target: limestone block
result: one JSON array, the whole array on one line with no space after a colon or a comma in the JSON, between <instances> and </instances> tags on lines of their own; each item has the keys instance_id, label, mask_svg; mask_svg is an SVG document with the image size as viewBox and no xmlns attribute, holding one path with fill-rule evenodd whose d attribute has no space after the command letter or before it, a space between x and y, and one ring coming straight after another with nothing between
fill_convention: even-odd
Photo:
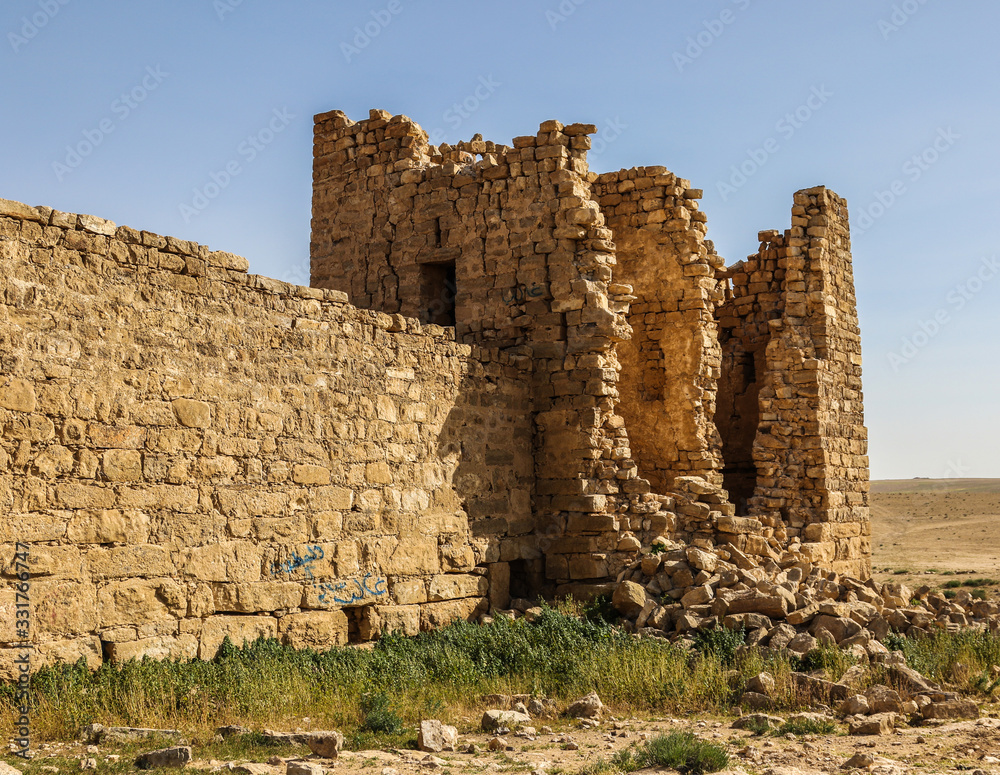
<instances>
[{"instance_id":1,"label":"limestone block","mask_svg":"<svg viewBox=\"0 0 1000 775\"><path fill-rule=\"evenodd\" d=\"M107 651L108 657L115 662L126 662L132 659L140 660L146 657L158 660L168 659L173 660L180 659L187 660L197 658L199 642L197 637L191 634L181 634L175 637L169 636L162 636L130 641L108 643Z\"/></svg>"},{"instance_id":2,"label":"limestone block","mask_svg":"<svg viewBox=\"0 0 1000 775\"><path fill-rule=\"evenodd\" d=\"M368 623L370 631L367 637L378 637L385 633L400 633L410 637L420 632L421 617L420 606L416 605L407 606L375 606L372 610ZM362 632L362 638L366 637L366 633Z\"/></svg>"},{"instance_id":3,"label":"limestone block","mask_svg":"<svg viewBox=\"0 0 1000 775\"><path fill-rule=\"evenodd\" d=\"M211 426L211 406L207 403L200 401L184 398L178 398L172 401L172 408L178 420L183 426L191 428L207 428Z\"/></svg>"},{"instance_id":4,"label":"limestone block","mask_svg":"<svg viewBox=\"0 0 1000 775\"><path fill-rule=\"evenodd\" d=\"M6 409L17 412L30 413L35 411L36 405L36 395L32 384L26 380L17 378L0 381L0 408Z\"/></svg>"},{"instance_id":5,"label":"limestone block","mask_svg":"<svg viewBox=\"0 0 1000 775\"><path fill-rule=\"evenodd\" d=\"M202 630L198 656L202 660L213 659L224 639L227 635L236 647L255 641L258 637L277 638L277 620L269 616L229 616L215 615L207 619Z\"/></svg>"},{"instance_id":6,"label":"limestone block","mask_svg":"<svg viewBox=\"0 0 1000 775\"><path fill-rule=\"evenodd\" d=\"M240 583L260 581L263 563L263 548L244 541L228 541L212 545L193 548L180 552L179 569L184 575L202 581L229 582Z\"/></svg>"},{"instance_id":7,"label":"limestone block","mask_svg":"<svg viewBox=\"0 0 1000 775\"><path fill-rule=\"evenodd\" d=\"M176 570L168 550L162 547L149 544L134 545L110 548L91 548L85 555L86 567L95 579L151 577L173 575Z\"/></svg>"},{"instance_id":8,"label":"limestone block","mask_svg":"<svg viewBox=\"0 0 1000 775\"><path fill-rule=\"evenodd\" d=\"M246 613L265 612L299 607L302 601L303 589L301 583L293 582L266 581L250 583L214 583L212 586L214 598L214 609L219 612Z\"/></svg>"},{"instance_id":9,"label":"limestone block","mask_svg":"<svg viewBox=\"0 0 1000 775\"><path fill-rule=\"evenodd\" d=\"M426 582L421 579L405 579L392 582L391 587L391 598L399 605L406 605L423 603L428 601Z\"/></svg>"},{"instance_id":10,"label":"limestone block","mask_svg":"<svg viewBox=\"0 0 1000 775\"><path fill-rule=\"evenodd\" d=\"M80 510L74 512L67 527L67 539L75 543L88 544L146 544L149 539L150 522L149 517L145 512L130 510L129 511L103 509L99 510Z\"/></svg>"},{"instance_id":11,"label":"limestone block","mask_svg":"<svg viewBox=\"0 0 1000 775\"><path fill-rule=\"evenodd\" d=\"M131 578L123 581L114 581L101 587L97 593L101 627L116 627L138 623L170 621L187 614L187 588L172 579L143 579Z\"/></svg>"},{"instance_id":12,"label":"limestone block","mask_svg":"<svg viewBox=\"0 0 1000 775\"><path fill-rule=\"evenodd\" d=\"M431 577L428 590L428 598L430 602L435 602L472 597L483 597L489 594L489 582L485 576L458 574L448 574Z\"/></svg>"},{"instance_id":13,"label":"limestone block","mask_svg":"<svg viewBox=\"0 0 1000 775\"><path fill-rule=\"evenodd\" d=\"M142 480L142 458L140 452L133 450L112 449L105 452L102 457L102 469L109 482L137 482Z\"/></svg>"},{"instance_id":14,"label":"limestone block","mask_svg":"<svg viewBox=\"0 0 1000 775\"><path fill-rule=\"evenodd\" d=\"M336 645L345 645L348 641L348 619L343 610L314 611L285 615L278 620L278 632L283 644L297 649L310 648L320 650L329 648Z\"/></svg>"},{"instance_id":15,"label":"limestone block","mask_svg":"<svg viewBox=\"0 0 1000 775\"><path fill-rule=\"evenodd\" d=\"M301 464L293 467L292 474L292 478L295 483L305 485L328 485L331 479L331 473L329 468L322 466Z\"/></svg>"},{"instance_id":16,"label":"limestone block","mask_svg":"<svg viewBox=\"0 0 1000 775\"><path fill-rule=\"evenodd\" d=\"M480 614L488 610L489 603L488 598L465 598L459 600L424 604L420 606L421 619L420 626L422 631L436 629L446 626L455 620L470 621L476 621Z\"/></svg>"},{"instance_id":17,"label":"limestone block","mask_svg":"<svg viewBox=\"0 0 1000 775\"><path fill-rule=\"evenodd\" d=\"M93 584L54 580L41 580L32 582L30 594L33 608L33 626L39 634L60 637L76 634L88 634L94 632L98 625L98 605L97 592Z\"/></svg>"}]
</instances>

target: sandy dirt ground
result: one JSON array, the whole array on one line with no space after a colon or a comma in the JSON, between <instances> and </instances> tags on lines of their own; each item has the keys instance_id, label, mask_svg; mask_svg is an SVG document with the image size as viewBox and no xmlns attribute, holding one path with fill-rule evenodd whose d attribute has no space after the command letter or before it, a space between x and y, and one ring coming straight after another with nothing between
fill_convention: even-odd
<instances>
[{"instance_id":1,"label":"sandy dirt ground","mask_svg":"<svg viewBox=\"0 0 1000 775\"><path fill-rule=\"evenodd\" d=\"M941 576L946 573L1000 579L1000 479L931 480L917 479L872 482L871 498L873 565L878 581L894 580L917 584L933 583L928 577Z\"/></svg>"}]
</instances>

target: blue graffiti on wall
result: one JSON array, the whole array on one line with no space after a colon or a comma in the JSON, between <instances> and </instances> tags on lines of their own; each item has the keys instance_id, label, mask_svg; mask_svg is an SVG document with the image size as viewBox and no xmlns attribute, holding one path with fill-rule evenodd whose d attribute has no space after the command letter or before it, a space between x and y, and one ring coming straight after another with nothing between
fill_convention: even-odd
<instances>
[{"instance_id":1,"label":"blue graffiti on wall","mask_svg":"<svg viewBox=\"0 0 1000 775\"><path fill-rule=\"evenodd\" d=\"M368 598L379 598L387 593L387 578L374 576L370 571L360 578L343 581L323 582L316 580L313 570L316 563L326 556L321 546L312 545L302 554L294 550L283 562L273 561L270 569L272 575L284 574L290 576L297 571L301 571L305 578L313 582L311 586L320 592L318 598L320 605L350 605Z\"/></svg>"},{"instance_id":2,"label":"blue graffiti on wall","mask_svg":"<svg viewBox=\"0 0 1000 775\"><path fill-rule=\"evenodd\" d=\"M291 575L296 570L303 569L307 577L311 579L314 578L312 568L314 563L324 558L325 554L322 548L316 545L308 547L308 551L305 555L301 555L297 552L292 552L288 559L283 562L274 562L271 566L271 572L273 576L281 572Z\"/></svg>"},{"instance_id":3,"label":"blue graffiti on wall","mask_svg":"<svg viewBox=\"0 0 1000 775\"><path fill-rule=\"evenodd\" d=\"M372 585L368 584L373 575L369 572L359 579L329 583L324 583L317 586L323 590L319 596L319 602L326 604L330 602L342 605L349 605L369 597L380 597L386 594L386 586L387 582L386 578L377 577Z\"/></svg>"}]
</instances>

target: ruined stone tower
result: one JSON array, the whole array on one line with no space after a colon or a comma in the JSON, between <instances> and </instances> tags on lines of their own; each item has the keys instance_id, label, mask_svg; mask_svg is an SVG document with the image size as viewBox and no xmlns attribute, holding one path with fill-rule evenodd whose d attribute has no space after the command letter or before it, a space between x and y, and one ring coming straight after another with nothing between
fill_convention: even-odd
<instances>
[{"instance_id":1,"label":"ruined stone tower","mask_svg":"<svg viewBox=\"0 0 1000 775\"><path fill-rule=\"evenodd\" d=\"M426 133L408 118L374 110L368 120L354 123L337 111L316 118L312 258L312 286L344 290L356 305L454 327L457 341L514 354L529 364L533 431L535 535L556 535L544 548L545 576L558 584L613 575L635 544L663 532L691 541L724 542L761 557L797 543L809 557L842 571L868 574L867 457L861 393L860 342L854 296L846 203L824 187L796 193L790 230L761 232L757 254L727 270L706 236L706 216L697 208L701 192L660 166L596 175L585 162L594 126L546 121L535 136L514 138L512 148L476 139L453 147L428 145Z\"/></svg>"}]
</instances>

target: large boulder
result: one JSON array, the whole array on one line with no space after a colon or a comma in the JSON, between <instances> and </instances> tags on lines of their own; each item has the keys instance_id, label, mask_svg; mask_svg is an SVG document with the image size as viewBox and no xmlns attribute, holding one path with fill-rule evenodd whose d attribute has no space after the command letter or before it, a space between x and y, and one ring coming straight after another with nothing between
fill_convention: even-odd
<instances>
[{"instance_id":1,"label":"large boulder","mask_svg":"<svg viewBox=\"0 0 1000 775\"><path fill-rule=\"evenodd\" d=\"M435 753L446 751L455 751L458 740L458 732L456 727L443 724L440 720L421 720L419 728L417 741L419 750L426 752Z\"/></svg>"},{"instance_id":2,"label":"large boulder","mask_svg":"<svg viewBox=\"0 0 1000 775\"><path fill-rule=\"evenodd\" d=\"M646 590L642 585L629 581L623 581L616 589L612 598L612 603L616 610L628 619L634 619L642 610L646 601Z\"/></svg>"},{"instance_id":3,"label":"large boulder","mask_svg":"<svg viewBox=\"0 0 1000 775\"><path fill-rule=\"evenodd\" d=\"M330 759L338 758L340 750L343 748L344 741L344 737L340 732L329 730L324 731L313 731L306 734L305 741L310 750L315 754L323 758Z\"/></svg>"},{"instance_id":4,"label":"large boulder","mask_svg":"<svg viewBox=\"0 0 1000 775\"><path fill-rule=\"evenodd\" d=\"M497 710L489 710L484 713L481 722L481 726L484 731L489 732L494 732L501 728L514 728L529 724L532 719L526 714L515 711Z\"/></svg>"},{"instance_id":5,"label":"large boulder","mask_svg":"<svg viewBox=\"0 0 1000 775\"><path fill-rule=\"evenodd\" d=\"M600 716L604 706L600 698L596 692L592 692L586 696L572 703L567 710L568 715L575 718L597 718Z\"/></svg>"}]
</instances>

